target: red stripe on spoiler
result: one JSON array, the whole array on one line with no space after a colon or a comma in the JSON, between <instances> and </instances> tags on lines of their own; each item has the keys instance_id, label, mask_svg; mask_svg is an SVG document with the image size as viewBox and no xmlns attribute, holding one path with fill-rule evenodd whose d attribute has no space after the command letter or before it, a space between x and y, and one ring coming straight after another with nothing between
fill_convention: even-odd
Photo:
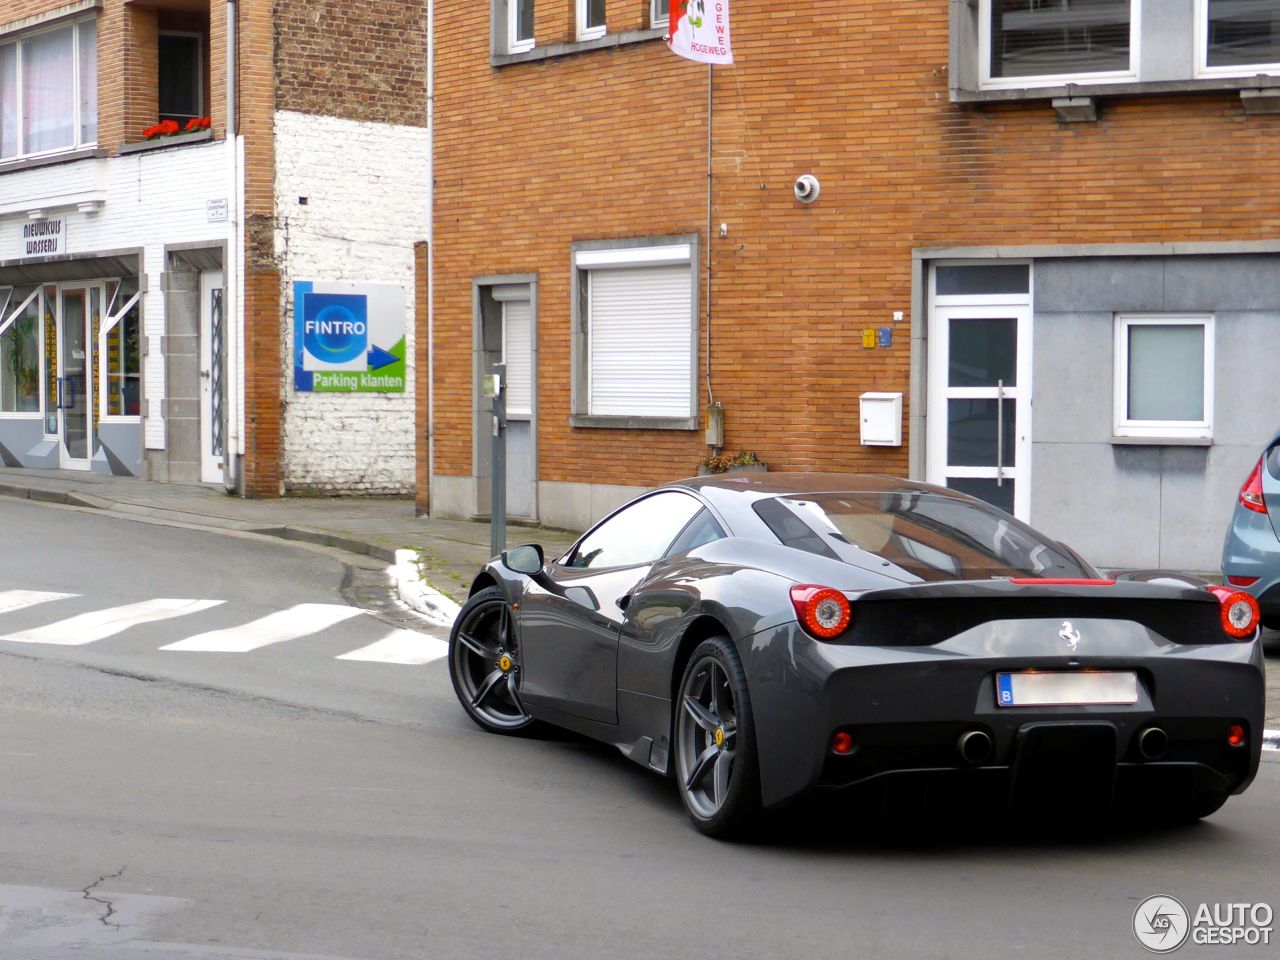
<instances>
[{"instance_id":1,"label":"red stripe on spoiler","mask_svg":"<svg viewBox=\"0 0 1280 960\"><path fill-rule=\"evenodd\" d=\"M1078 586L1112 586L1117 582L1113 579L1053 578L1011 578L1010 582L1021 585L1055 585Z\"/></svg>"}]
</instances>

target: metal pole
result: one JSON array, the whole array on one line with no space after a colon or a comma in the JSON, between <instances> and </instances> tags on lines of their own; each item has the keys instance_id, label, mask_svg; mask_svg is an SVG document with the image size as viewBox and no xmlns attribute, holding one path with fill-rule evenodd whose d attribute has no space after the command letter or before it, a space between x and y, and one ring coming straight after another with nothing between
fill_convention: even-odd
<instances>
[{"instance_id":1,"label":"metal pole","mask_svg":"<svg viewBox=\"0 0 1280 960\"><path fill-rule=\"evenodd\" d=\"M499 555L506 547L506 485L505 452L506 421L505 400L506 385L505 364L499 363L492 366L498 387L493 396L493 423L491 467L491 555Z\"/></svg>"}]
</instances>

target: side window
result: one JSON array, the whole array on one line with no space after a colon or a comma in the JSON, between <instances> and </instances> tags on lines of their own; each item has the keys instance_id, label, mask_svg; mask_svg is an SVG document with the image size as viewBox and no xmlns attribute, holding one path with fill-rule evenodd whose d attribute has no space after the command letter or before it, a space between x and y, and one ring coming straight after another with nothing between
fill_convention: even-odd
<instances>
[{"instance_id":1,"label":"side window","mask_svg":"<svg viewBox=\"0 0 1280 960\"><path fill-rule=\"evenodd\" d=\"M705 507L689 523L667 550L665 556L678 555L719 539L726 538L726 533Z\"/></svg>"},{"instance_id":2,"label":"side window","mask_svg":"<svg viewBox=\"0 0 1280 960\"><path fill-rule=\"evenodd\" d=\"M701 508L701 503L693 496L676 492L663 492L642 499L625 508L591 532L582 540L569 559L568 566L575 568L601 568L629 566L656 561Z\"/></svg>"}]
</instances>

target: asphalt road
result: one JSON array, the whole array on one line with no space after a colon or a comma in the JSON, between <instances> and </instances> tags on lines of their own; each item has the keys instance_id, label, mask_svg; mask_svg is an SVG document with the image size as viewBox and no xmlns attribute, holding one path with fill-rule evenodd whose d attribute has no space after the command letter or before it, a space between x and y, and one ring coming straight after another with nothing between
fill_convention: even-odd
<instances>
[{"instance_id":1,"label":"asphalt road","mask_svg":"<svg viewBox=\"0 0 1280 960\"><path fill-rule=\"evenodd\" d=\"M457 707L431 637L415 645L401 614L339 613L363 583L365 600L376 601L375 570L348 571L336 556L244 538L233 538L0 499L0 595L68 594L0 613L0 956L4 960L252 960L302 956L370 960L513 957L526 958L1143 957L1130 925L1138 902L1160 892L1189 903L1266 901L1280 910L1280 763L1266 762L1256 785L1209 820L1193 827L1059 838L942 822L926 833L859 822L830 810L811 811L766 844L732 846L695 835L669 785L606 749L572 739L512 740L479 733ZM78 646L55 643L69 619L90 632L162 609L155 599L222 601ZM325 625L305 636L278 639L270 614L302 604ZM1274 956L1274 948L1187 947L1178 956ZM419 663L335 659L389 639L394 656ZM273 640L242 652L210 649Z\"/></svg>"}]
</instances>

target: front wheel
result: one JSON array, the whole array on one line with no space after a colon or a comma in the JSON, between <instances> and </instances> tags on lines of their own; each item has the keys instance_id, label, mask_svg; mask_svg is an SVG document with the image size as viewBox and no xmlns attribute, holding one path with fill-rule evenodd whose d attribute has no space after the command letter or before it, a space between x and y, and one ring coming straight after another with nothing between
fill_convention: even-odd
<instances>
[{"instance_id":1,"label":"front wheel","mask_svg":"<svg viewBox=\"0 0 1280 960\"><path fill-rule=\"evenodd\" d=\"M519 695L522 665L521 653L511 609L501 588L489 587L476 593L463 606L451 630L449 656L450 675L456 695L464 709L474 722L489 733L514 734L527 730L533 722L524 707Z\"/></svg>"},{"instance_id":2,"label":"front wheel","mask_svg":"<svg viewBox=\"0 0 1280 960\"><path fill-rule=\"evenodd\" d=\"M683 675L675 708L675 757L674 770L680 795L695 827L704 834L720 838L742 837L752 832L758 822L761 808L758 764L750 699L745 674L736 650L727 637L714 637L702 642L693 652Z\"/></svg>"}]
</instances>

